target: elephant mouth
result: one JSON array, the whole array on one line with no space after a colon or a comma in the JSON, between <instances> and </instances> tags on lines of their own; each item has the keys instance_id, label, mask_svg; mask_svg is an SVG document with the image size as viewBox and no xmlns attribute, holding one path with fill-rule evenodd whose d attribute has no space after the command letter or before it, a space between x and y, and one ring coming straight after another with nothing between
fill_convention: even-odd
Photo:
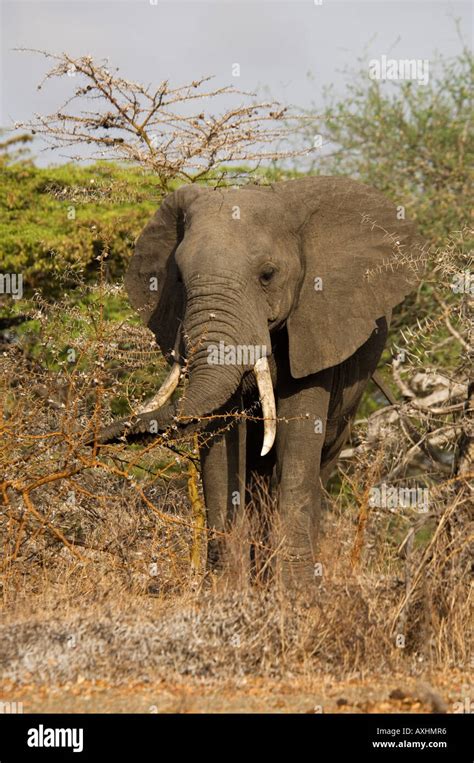
<instances>
[{"instance_id":1,"label":"elephant mouth","mask_svg":"<svg viewBox=\"0 0 474 763\"><path fill-rule=\"evenodd\" d=\"M262 411L264 434L261 456L265 456L272 449L276 435L276 406L270 369L267 356L262 356L255 363L252 370L256 383ZM148 401L138 412L138 416L149 415L163 408L177 388L183 372L180 362L175 361L168 375L155 396ZM200 417L178 417L178 421L186 424Z\"/></svg>"}]
</instances>

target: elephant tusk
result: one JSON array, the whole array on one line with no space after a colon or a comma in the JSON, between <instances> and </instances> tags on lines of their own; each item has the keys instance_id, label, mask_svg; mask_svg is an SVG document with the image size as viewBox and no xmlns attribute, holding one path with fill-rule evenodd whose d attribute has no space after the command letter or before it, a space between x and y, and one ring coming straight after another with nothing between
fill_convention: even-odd
<instances>
[{"instance_id":1,"label":"elephant tusk","mask_svg":"<svg viewBox=\"0 0 474 763\"><path fill-rule=\"evenodd\" d=\"M276 434L276 409L272 381L268 361L266 357L261 357L256 363L254 367L254 371L257 383L264 421L264 436L261 456L265 455L272 449Z\"/></svg>"},{"instance_id":2,"label":"elephant tusk","mask_svg":"<svg viewBox=\"0 0 474 763\"><path fill-rule=\"evenodd\" d=\"M145 404L138 412L138 414L147 413L160 408L167 402L177 387L179 382L181 371L181 366L179 362L175 362L172 367L168 375L156 395L147 402Z\"/></svg>"}]
</instances>

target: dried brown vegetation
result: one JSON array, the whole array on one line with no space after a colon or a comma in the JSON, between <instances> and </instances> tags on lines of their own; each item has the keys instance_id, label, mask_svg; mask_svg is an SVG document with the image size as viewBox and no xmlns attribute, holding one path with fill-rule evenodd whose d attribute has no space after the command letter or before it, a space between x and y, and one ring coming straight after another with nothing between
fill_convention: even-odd
<instances>
[{"instance_id":1,"label":"dried brown vegetation","mask_svg":"<svg viewBox=\"0 0 474 763\"><path fill-rule=\"evenodd\" d=\"M441 667L466 668L470 660L468 640L471 503L469 484L472 473L469 448L471 419L467 389L460 373L455 383L442 375L394 362L392 375L406 402L381 409L356 424L352 447L344 451L337 479L328 498L320 562L316 570L314 591L303 599L282 590L275 576L270 585L262 579L251 581L248 561L251 542L265 546L251 504L244 519L228 535L228 568L220 577L205 575L202 565L206 535L202 522L194 439L181 442L159 436L131 448L124 443L96 449L83 444L111 416L110 403L121 397L134 410L149 383L138 380L146 365L160 366L146 328L108 323L102 312L107 287L101 286L87 316L65 302L52 306L37 301L40 345L56 365L53 371L35 357L26 340L4 345L1 359L4 408L2 462L2 595L4 618L1 641L4 675L19 683L36 679L43 682L74 681L78 675L115 681L144 680L175 674L216 680L241 675L281 677L328 671L341 676L403 670L415 675ZM384 483L424 486L429 492L428 506L387 507L371 505L371 489ZM66 325L75 326L72 362L66 361L58 321ZM272 559L278 563L278 543Z\"/></svg>"}]
</instances>

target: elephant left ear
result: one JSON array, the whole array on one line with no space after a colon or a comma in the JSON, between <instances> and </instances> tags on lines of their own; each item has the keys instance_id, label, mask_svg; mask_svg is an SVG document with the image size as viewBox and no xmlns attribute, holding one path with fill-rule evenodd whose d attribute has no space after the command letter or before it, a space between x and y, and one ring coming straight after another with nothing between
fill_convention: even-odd
<instances>
[{"instance_id":1,"label":"elephant left ear","mask_svg":"<svg viewBox=\"0 0 474 763\"><path fill-rule=\"evenodd\" d=\"M296 222L300 241L303 276L297 301L287 321L291 373L294 378L301 378L340 363L353 354L369 337L376 328L377 319L390 315L391 311L421 280L426 259L426 247L417 235L413 224L403 219L403 208L396 206L381 193L365 185L343 177L313 177L274 185L274 189L281 193Z\"/></svg>"}]
</instances>

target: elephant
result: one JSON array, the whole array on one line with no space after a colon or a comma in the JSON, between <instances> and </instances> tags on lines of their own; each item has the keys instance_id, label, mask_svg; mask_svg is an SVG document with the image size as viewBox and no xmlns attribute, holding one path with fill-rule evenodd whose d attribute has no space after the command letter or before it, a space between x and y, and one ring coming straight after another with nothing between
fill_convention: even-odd
<instances>
[{"instance_id":1,"label":"elephant","mask_svg":"<svg viewBox=\"0 0 474 763\"><path fill-rule=\"evenodd\" d=\"M311 585L318 554L322 495L348 434L363 393L376 369L385 344L393 309L420 281L423 270L423 244L413 223L383 193L356 180L341 176L314 176L263 185L217 188L188 184L169 194L139 236L124 282L132 306L155 335L158 346L172 368L159 393L128 426L143 431L151 420L178 422L178 426L195 423L199 432L201 472L209 538L207 554L208 568L217 570L225 564L225 536L257 483L268 488L275 501L282 541L279 573L286 586ZM188 386L178 402L169 402L186 364ZM242 409L253 413L246 418L233 415Z\"/></svg>"}]
</instances>

